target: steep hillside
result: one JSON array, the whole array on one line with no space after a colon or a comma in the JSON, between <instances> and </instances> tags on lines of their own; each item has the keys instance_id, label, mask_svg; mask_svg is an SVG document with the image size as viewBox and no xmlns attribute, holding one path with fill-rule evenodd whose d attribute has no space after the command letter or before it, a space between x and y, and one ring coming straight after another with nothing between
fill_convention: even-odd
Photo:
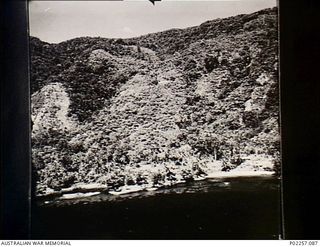
<instances>
[{"instance_id":1,"label":"steep hillside","mask_svg":"<svg viewBox=\"0 0 320 247\"><path fill-rule=\"evenodd\" d=\"M277 8L246 15L209 21L198 26L180 30L176 29L129 39L78 38L57 44L48 44L31 37L32 84L33 162L38 178L37 190L39 195L48 193L102 187L115 194L138 189L151 188L199 179L207 176L267 174L279 171L279 141Z\"/></svg>"}]
</instances>

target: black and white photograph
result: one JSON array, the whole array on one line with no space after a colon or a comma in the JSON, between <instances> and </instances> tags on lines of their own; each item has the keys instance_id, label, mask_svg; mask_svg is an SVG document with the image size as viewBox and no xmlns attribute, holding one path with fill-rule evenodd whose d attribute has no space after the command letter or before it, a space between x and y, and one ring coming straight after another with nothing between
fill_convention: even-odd
<instances>
[{"instance_id":1,"label":"black and white photograph","mask_svg":"<svg viewBox=\"0 0 320 247\"><path fill-rule=\"evenodd\" d=\"M31 223L31 236L35 239L204 239L282 239L280 120L278 9L276 0L195 1L165 0L158 1L136 0L119 1L30 1L28 5L29 20L30 70L32 186L35 196L32 202Z\"/></svg>"}]
</instances>

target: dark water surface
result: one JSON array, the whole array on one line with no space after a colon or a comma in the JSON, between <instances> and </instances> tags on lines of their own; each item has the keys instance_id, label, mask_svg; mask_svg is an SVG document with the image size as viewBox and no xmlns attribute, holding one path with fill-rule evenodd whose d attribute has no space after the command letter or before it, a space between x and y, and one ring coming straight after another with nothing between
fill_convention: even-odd
<instances>
[{"instance_id":1,"label":"dark water surface","mask_svg":"<svg viewBox=\"0 0 320 247\"><path fill-rule=\"evenodd\" d=\"M278 239L280 232L280 180L273 177L249 177L247 178L226 178L217 180L211 179L197 181L187 185L183 184L170 188L149 192L139 192L118 196L103 194L80 199L59 200L58 198L47 204L42 200L34 203L32 215L32 239L39 239Z\"/></svg>"}]
</instances>

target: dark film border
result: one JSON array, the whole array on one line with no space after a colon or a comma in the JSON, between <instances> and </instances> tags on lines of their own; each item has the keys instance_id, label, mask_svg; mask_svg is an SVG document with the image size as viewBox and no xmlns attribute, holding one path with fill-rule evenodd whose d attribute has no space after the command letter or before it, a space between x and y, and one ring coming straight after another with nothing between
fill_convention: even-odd
<instances>
[{"instance_id":1,"label":"dark film border","mask_svg":"<svg viewBox=\"0 0 320 247\"><path fill-rule=\"evenodd\" d=\"M1 40L1 146L1 207L0 211L1 215L1 239L26 239L30 238L29 234L30 222L30 180L30 133L29 110L29 71L28 40L28 25L27 2L22 0L16 1L5 0L1 4L2 31Z\"/></svg>"}]
</instances>

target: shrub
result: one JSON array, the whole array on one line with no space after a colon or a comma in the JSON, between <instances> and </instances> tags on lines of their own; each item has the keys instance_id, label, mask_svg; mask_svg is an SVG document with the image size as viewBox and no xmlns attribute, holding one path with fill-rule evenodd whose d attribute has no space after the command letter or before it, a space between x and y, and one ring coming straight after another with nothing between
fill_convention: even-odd
<instances>
[{"instance_id":1,"label":"shrub","mask_svg":"<svg viewBox=\"0 0 320 247\"><path fill-rule=\"evenodd\" d=\"M246 127L255 128L259 127L260 125L260 121L256 113L255 112L247 111L248 112L244 112L242 116L243 123L244 123Z\"/></svg>"},{"instance_id":2,"label":"shrub","mask_svg":"<svg viewBox=\"0 0 320 247\"><path fill-rule=\"evenodd\" d=\"M158 185L163 183L164 181L164 176L162 174L158 173L154 175L152 179L153 185Z\"/></svg>"},{"instance_id":3,"label":"shrub","mask_svg":"<svg viewBox=\"0 0 320 247\"><path fill-rule=\"evenodd\" d=\"M217 58L218 57L212 56L207 56L204 60L204 65L206 69L209 73L213 71L213 69L214 69L219 66L219 62Z\"/></svg>"}]
</instances>

